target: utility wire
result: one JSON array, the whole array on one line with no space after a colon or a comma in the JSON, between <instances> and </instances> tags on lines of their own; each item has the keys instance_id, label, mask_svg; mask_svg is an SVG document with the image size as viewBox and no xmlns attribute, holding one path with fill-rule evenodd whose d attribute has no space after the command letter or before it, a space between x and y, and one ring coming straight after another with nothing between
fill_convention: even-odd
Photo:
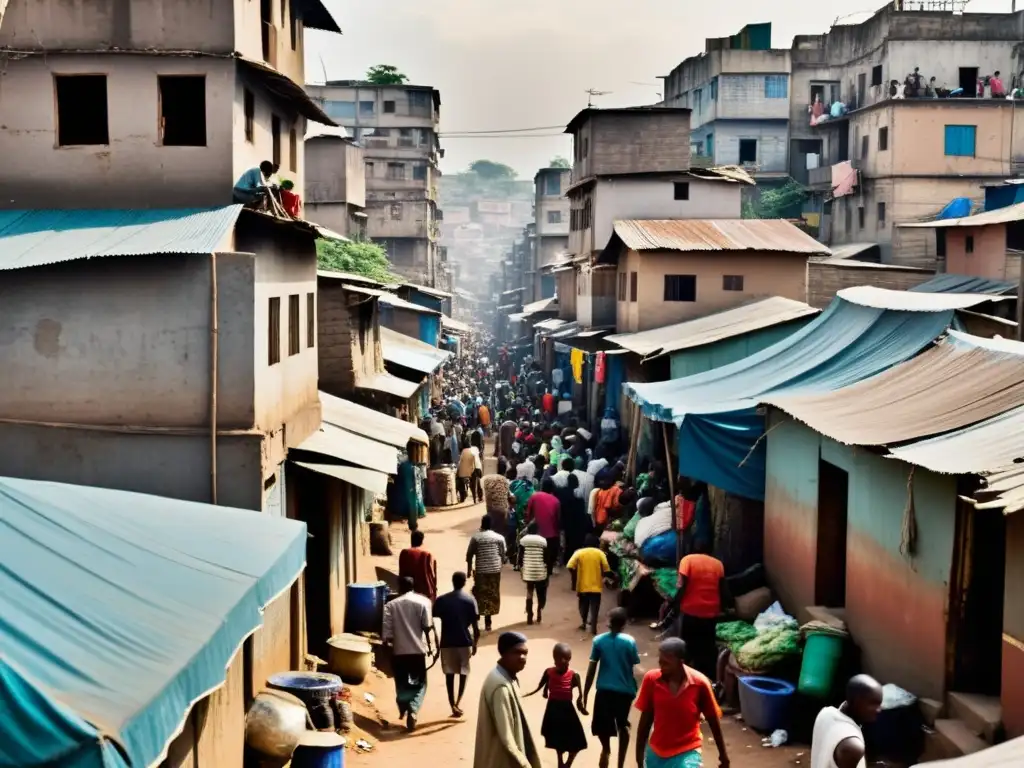
<instances>
[{"instance_id":1,"label":"utility wire","mask_svg":"<svg viewBox=\"0 0 1024 768\"><path fill-rule=\"evenodd\" d=\"M559 125L552 125L526 128L504 129L482 130L467 130L440 132L441 136L453 134L502 134L528 132L541 130L564 129L564 124Z\"/></svg>"}]
</instances>

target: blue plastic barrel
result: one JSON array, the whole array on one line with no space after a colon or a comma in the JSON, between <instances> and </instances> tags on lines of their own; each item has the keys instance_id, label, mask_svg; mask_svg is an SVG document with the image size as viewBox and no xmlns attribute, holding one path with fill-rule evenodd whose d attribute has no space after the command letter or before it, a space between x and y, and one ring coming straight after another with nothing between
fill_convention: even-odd
<instances>
[{"instance_id":1,"label":"blue plastic barrel","mask_svg":"<svg viewBox=\"0 0 1024 768\"><path fill-rule=\"evenodd\" d=\"M335 674L300 671L292 671L271 675L267 680L268 687L289 693L300 699L306 706L315 728L334 728L334 718L331 700L334 695L340 693L343 687L342 679Z\"/></svg>"},{"instance_id":2,"label":"blue plastic barrel","mask_svg":"<svg viewBox=\"0 0 1024 768\"><path fill-rule=\"evenodd\" d=\"M383 609L387 593L387 585L382 582L375 583L355 583L347 585L344 628L346 633L374 633L378 634L382 631L383 615Z\"/></svg>"},{"instance_id":3,"label":"blue plastic barrel","mask_svg":"<svg viewBox=\"0 0 1024 768\"><path fill-rule=\"evenodd\" d=\"M310 731L305 734L296 748L292 756L291 763L292 768L344 768L344 740L334 732L318 732Z\"/></svg>"},{"instance_id":4,"label":"blue plastic barrel","mask_svg":"<svg viewBox=\"0 0 1024 768\"><path fill-rule=\"evenodd\" d=\"M742 715L747 725L755 730L767 732L788 728L791 704L796 688L786 681L773 678L754 676L744 676L739 678L739 696Z\"/></svg>"}]
</instances>

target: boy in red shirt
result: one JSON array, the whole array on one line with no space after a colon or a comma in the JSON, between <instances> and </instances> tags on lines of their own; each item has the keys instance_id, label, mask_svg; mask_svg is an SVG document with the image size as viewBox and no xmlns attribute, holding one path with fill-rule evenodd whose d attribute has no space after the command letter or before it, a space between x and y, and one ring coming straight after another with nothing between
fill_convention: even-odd
<instances>
[{"instance_id":1,"label":"boy in red shirt","mask_svg":"<svg viewBox=\"0 0 1024 768\"><path fill-rule=\"evenodd\" d=\"M708 678L696 670L685 665L686 643L678 638L671 638L662 642L659 648L659 669L648 672L644 677L634 706L641 712L636 745L637 768L699 768L703 765L700 723L702 714L707 721L718 749L720 768L729 768L729 759L720 720L721 714Z\"/></svg>"}]
</instances>

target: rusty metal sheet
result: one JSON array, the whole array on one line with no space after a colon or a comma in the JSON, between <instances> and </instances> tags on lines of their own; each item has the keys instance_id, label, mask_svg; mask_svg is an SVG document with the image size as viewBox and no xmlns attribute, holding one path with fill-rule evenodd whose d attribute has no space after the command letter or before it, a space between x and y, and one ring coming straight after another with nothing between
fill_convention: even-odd
<instances>
[{"instance_id":1,"label":"rusty metal sheet","mask_svg":"<svg viewBox=\"0 0 1024 768\"><path fill-rule=\"evenodd\" d=\"M738 307L691 320L635 333L610 335L606 340L639 355L653 357L688 348L698 347L814 314L820 311L804 303L782 297L771 297Z\"/></svg>"},{"instance_id":2,"label":"rusty metal sheet","mask_svg":"<svg viewBox=\"0 0 1024 768\"><path fill-rule=\"evenodd\" d=\"M832 255L830 250L786 220L753 220L743 219L721 220L621 220L614 223L614 231L628 249L637 250L722 251L750 250L808 255Z\"/></svg>"},{"instance_id":3,"label":"rusty metal sheet","mask_svg":"<svg viewBox=\"0 0 1024 768\"><path fill-rule=\"evenodd\" d=\"M767 395L760 400L789 414L821 434L850 445L884 445L904 442L963 428L1024 405L1024 343L1000 339L989 340L950 330L948 337L920 355L872 377L840 389L826 392Z\"/></svg>"}]
</instances>

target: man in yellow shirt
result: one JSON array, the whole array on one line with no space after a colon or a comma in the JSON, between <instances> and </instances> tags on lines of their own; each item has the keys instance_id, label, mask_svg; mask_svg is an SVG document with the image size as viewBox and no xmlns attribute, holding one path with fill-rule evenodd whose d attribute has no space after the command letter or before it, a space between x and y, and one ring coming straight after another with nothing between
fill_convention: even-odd
<instances>
[{"instance_id":1,"label":"man in yellow shirt","mask_svg":"<svg viewBox=\"0 0 1024 768\"><path fill-rule=\"evenodd\" d=\"M572 576L573 589L577 592L579 609L582 623L578 629L585 630L589 628L592 635L596 635L598 615L600 607L604 576L612 572L605 553L599 548L599 541L596 536L590 535L585 539L585 546L574 553L567 564Z\"/></svg>"}]
</instances>

